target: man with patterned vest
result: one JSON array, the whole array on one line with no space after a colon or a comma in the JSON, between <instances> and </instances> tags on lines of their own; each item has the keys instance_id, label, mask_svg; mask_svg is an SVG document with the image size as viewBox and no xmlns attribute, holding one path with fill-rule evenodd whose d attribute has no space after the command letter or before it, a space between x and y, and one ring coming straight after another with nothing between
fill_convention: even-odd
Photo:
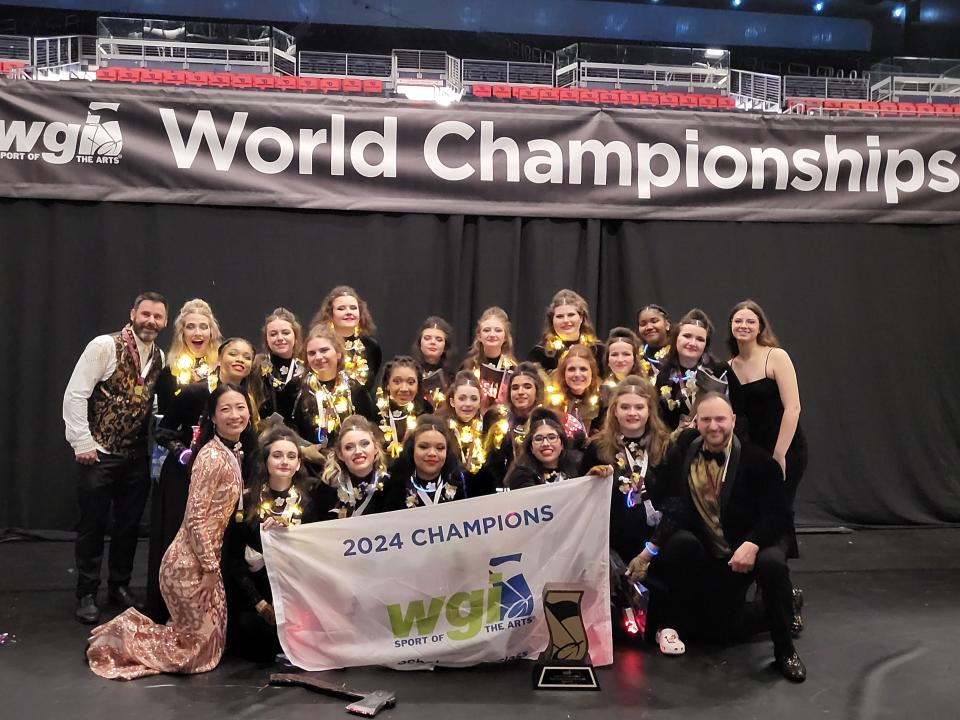
<instances>
[{"instance_id":1,"label":"man with patterned vest","mask_svg":"<svg viewBox=\"0 0 960 720\"><path fill-rule=\"evenodd\" d=\"M149 292L138 295L130 312L130 323L117 333L98 336L89 343L77 363L64 394L63 411L67 440L73 448L79 468L78 494L80 513L75 552L78 577L76 619L92 625L100 619L97 598L105 536L112 511L113 520L108 565L109 601L122 607L138 606L139 602L129 589L140 521L149 493L148 433L153 411L155 385L164 363L163 353L155 346L155 339L167 322L167 302L160 293Z\"/></svg>"}]
</instances>

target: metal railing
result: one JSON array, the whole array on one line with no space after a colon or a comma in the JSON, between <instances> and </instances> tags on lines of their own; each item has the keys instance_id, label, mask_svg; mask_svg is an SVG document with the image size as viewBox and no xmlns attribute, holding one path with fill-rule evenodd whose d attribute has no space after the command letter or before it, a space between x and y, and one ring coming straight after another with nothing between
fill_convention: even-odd
<instances>
[{"instance_id":1,"label":"metal railing","mask_svg":"<svg viewBox=\"0 0 960 720\"><path fill-rule=\"evenodd\" d=\"M577 84L581 88L597 87L633 90L663 90L695 92L699 91L726 92L730 72L724 68L715 68L707 66L631 65L581 61L578 63Z\"/></svg>"},{"instance_id":2,"label":"metal railing","mask_svg":"<svg viewBox=\"0 0 960 720\"><path fill-rule=\"evenodd\" d=\"M960 99L960 78L951 77L902 74L893 74L883 77L870 85L869 99L873 101L910 101L932 103L941 101L950 102Z\"/></svg>"},{"instance_id":3,"label":"metal railing","mask_svg":"<svg viewBox=\"0 0 960 720\"><path fill-rule=\"evenodd\" d=\"M781 76L734 69L730 69L730 94L736 101L738 107L745 110L765 112L782 112Z\"/></svg>"},{"instance_id":4,"label":"metal railing","mask_svg":"<svg viewBox=\"0 0 960 720\"><path fill-rule=\"evenodd\" d=\"M28 65L33 65L32 48L32 38L26 36L6 35L0 35L0 59L7 60L19 60L24 62Z\"/></svg>"},{"instance_id":5,"label":"metal railing","mask_svg":"<svg viewBox=\"0 0 960 720\"><path fill-rule=\"evenodd\" d=\"M389 55L380 55L302 51L298 55L298 74L302 76L311 76L348 77L362 79L371 79L390 80L394 75L394 58Z\"/></svg>"},{"instance_id":6,"label":"metal railing","mask_svg":"<svg viewBox=\"0 0 960 720\"><path fill-rule=\"evenodd\" d=\"M441 51L435 51L400 49L392 50L392 55L396 62L396 69L401 72L422 72L434 74L446 72L448 53Z\"/></svg>"},{"instance_id":7,"label":"metal railing","mask_svg":"<svg viewBox=\"0 0 960 720\"><path fill-rule=\"evenodd\" d=\"M782 78L782 97L787 98L791 97L808 98L839 99L868 99L870 91L868 77L854 78L803 76L793 76L789 75Z\"/></svg>"},{"instance_id":8,"label":"metal railing","mask_svg":"<svg viewBox=\"0 0 960 720\"><path fill-rule=\"evenodd\" d=\"M446 86L458 94L462 89L462 61L458 58L452 56L448 54L446 58Z\"/></svg>"},{"instance_id":9,"label":"metal railing","mask_svg":"<svg viewBox=\"0 0 960 720\"><path fill-rule=\"evenodd\" d=\"M226 71L238 67L248 70L257 68L269 72L272 66L271 60L272 48L268 45L261 47L225 44L183 42L160 40L105 38L100 37L97 41L97 62L98 66L123 65L136 65L140 67L162 67L166 65L174 65L181 69L219 67Z\"/></svg>"},{"instance_id":10,"label":"metal railing","mask_svg":"<svg viewBox=\"0 0 960 720\"><path fill-rule=\"evenodd\" d=\"M463 59L462 64L462 79L464 84L483 83L491 83L537 85L552 86L554 82L554 73L552 64L544 63L501 61Z\"/></svg>"}]
</instances>

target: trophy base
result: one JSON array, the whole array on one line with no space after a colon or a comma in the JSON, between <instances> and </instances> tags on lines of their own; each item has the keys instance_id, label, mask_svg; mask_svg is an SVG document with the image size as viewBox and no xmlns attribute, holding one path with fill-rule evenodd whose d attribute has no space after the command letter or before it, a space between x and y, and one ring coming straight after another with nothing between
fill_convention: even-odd
<instances>
[{"instance_id":1,"label":"trophy base","mask_svg":"<svg viewBox=\"0 0 960 720\"><path fill-rule=\"evenodd\" d=\"M533 666L533 689L584 690L601 690L594 670L588 658L583 661L561 661L545 657L547 653L542 653Z\"/></svg>"}]
</instances>

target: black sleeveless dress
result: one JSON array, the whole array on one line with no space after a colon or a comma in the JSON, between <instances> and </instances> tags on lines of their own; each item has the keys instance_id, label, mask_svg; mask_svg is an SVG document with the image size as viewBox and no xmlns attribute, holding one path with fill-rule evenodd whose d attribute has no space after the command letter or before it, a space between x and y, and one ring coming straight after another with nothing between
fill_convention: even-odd
<instances>
[{"instance_id":1,"label":"black sleeveless dress","mask_svg":"<svg viewBox=\"0 0 960 720\"><path fill-rule=\"evenodd\" d=\"M734 412L737 416L738 430L742 425L746 439L772 453L776 445L784 410L776 380L767 377L745 384L741 383L732 370L728 375L730 397ZM807 444L799 421L793 439L786 453L785 494L792 512L798 486L807 465L808 457ZM791 531L788 541L788 557L798 557L795 533Z\"/></svg>"}]
</instances>

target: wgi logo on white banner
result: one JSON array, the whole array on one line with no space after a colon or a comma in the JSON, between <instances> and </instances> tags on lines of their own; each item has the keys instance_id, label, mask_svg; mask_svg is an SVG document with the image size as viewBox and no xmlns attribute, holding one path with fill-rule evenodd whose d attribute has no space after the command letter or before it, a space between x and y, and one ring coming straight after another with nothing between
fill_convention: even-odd
<instances>
[{"instance_id":1,"label":"wgi logo on white banner","mask_svg":"<svg viewBox=\"0 0 960 720\"><path fill-rule=\"evenodd\" d=\"M120 103L90 102L85 123L48 122L0 121L0 160L41 160L53 164L64 164L72 162L106 164L118 164L121 155L123 143L120 125L116 119L102 122L100 113L105 110L116 112Z\"/></svg>"},{"instance_id":2,"label":"wgi logo on white banner","mask_svg":"<svg viewBox=\"0 0 960 720\"><path fill-rule=\"evenodd\" d=\"M545 586L561 586L584 590L583 616L594 666L613 662L609 601L608 537L610 484L593 478L582 478L513 492L402 511L299 526L263 534L265 557L271 584L282 648L295 665L312 671L375 664L407 668L468 665L532 657L545 648L549 638L541 602Z\"/></svg>"}]
</instances>

